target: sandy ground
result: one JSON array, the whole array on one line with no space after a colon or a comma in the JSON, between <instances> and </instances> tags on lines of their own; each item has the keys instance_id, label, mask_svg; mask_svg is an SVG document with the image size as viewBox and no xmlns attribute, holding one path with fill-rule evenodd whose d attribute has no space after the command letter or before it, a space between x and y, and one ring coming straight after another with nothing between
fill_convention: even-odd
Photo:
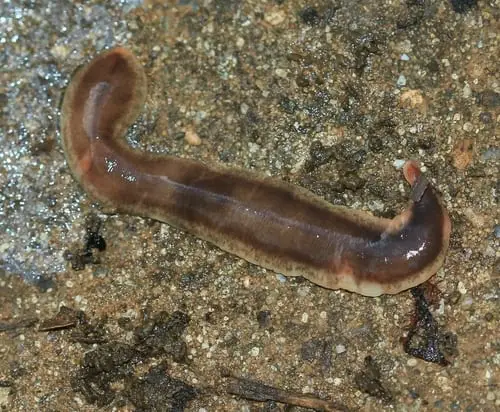
<instances>
[{"instance_id":1,"label":"sandy ground","mask_svg":"<svg viewBox=\"0 0 500 412\"><path fill-rule=\"evenodd\" d=\"M332 410L430 410L491 411L500 409L500 284L498 195L500 150L497 127L500 118L499 49L499 1L492 1L319 1L75 1L4 1L0 6L0 144L0 409L7 411L183 410L192 411L284 411L283 403L253 401L229 394L231 380L226 373L331 402ZM137 55L147 72L150 92L143 112L128 133L129 143L139 149L229 165L273 175L304 187L332 202L391 218L405 206L409 191L401 176L402 160L413 158L423 163L428 177L441 194L454 226L446 264L424 289L424 299L418 292L369 298L342 291L327 290L301 279L289 279L248 263L186 233L156 221L128 215L109 214L87 196L71 176L60 144L59 103L74 70L101 50L123 44ZM439 363L427 362L429 349L442 356ZM417 326L416 339L410 346L407 337ZM84 248L102 244L105 240L105 251Z\"/></svg>"}]
</instances>

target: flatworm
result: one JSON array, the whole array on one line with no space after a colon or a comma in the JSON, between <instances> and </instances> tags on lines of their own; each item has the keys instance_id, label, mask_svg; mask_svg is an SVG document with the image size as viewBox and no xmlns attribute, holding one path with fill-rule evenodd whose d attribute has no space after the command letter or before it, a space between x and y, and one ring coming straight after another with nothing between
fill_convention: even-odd
<instances>
[{"instance_id":1,"label":"flatworm","mask_svg":"<svg viewBox=\"0 0 500 412\"><path fill-rule=\"evenodd\" d=\"M126 49L119 47L100 54L74 75L63 98L61 125L62 138L67 160L74 177L93 198L122 212L153 218L183 229L253 263L289 276L302 276L323 287L334 289L340 288L370 296L377 296L384 293L394 294L424 282L442 266L448 248L451 225L449 217L440 200L414 161L407 161L404 167L405 178L414 188L409 206L393 220L375 217L367 213L333 205L304 189L276 179L241 170L206 164L178 157L151 154L132 149L126 143L123 135L142 109L146 94L146 78L144 70L132 53Z\"/></svg>"}]
</instances>

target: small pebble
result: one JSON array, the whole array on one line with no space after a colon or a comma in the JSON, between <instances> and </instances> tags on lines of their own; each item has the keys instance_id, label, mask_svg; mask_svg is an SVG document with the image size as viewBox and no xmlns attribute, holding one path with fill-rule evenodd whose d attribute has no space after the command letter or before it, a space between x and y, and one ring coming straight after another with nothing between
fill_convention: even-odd
<instances>
[{"instance_id":1,"label":"small pebble","mask_svg":"<svg viewBox=\"0 0 500 412\"><path fill-rule=\"evenodd\" d=\"M493 161L500 161L500 147L490 147L483 152L480 157L481 161L486 161L484 162Z\"/></svg>"},{"instance_id":2,"label":"small pebble","mask_svg":"<svg viewBox=\"0 0 500 412\"><path fill-rule=\"evenodd\" d=\"M250 355L254 357L260 356L259 355L260 351L259 347L253 347L249 352Z\"/></svg>"},{"instance_id":3,"label":"small pebble","mask_svg":"<svg viewBox=\"0 0 500 412\"><path fill-rule=\"evenodd\" d=\"M280 24L285 20L285 16L284 11L278 10L276 11L272 11L264 15L264 19L265 21L273 26L279 25Z\"/></svg>"},{"instance_id":4,"label":"small pebble","mask_svg":"<svg viewBox=\"0 0 500 412\"><path fill-rule=\"evenodd\" d=\"M241 49L244 45L245 44L245 40L241 37L238 37L236 41L236 46Z\"/></svg>"},{"instance_id":5,"label":"small pebble","mask_svg":"<svg viewBox=\"0 0 500 412\"><path fill-rule=\"evenodd\" d=\"M474 141L470 139L461 139L456 142L455 146L452 152L452 158L454 167L460 170L465 170L471 163L474 157Z\"/></svg>"},{"instance_id":6,"label":"small pebble","mask_svg":"<svg viewBox=\"0 0 500 412\"><path fill-rule=\"evenodd\" d=\"M462 92L462 94L464 98L470 98L471 94L472 96L472 91L471 87L467 84L463 87Z\"/></svg>"},{"instance_id":7,"label":"small pebble","mask_svg":"<svg viewBox=\"0 0 500 412\"><path fill-rule=\"evenodd\" d=\"M284 69L278 68L275 70L275 74L279 77L282 78L286 78L287 76L287 71Z\"/></svg>"},{"instance_id":8,"label":"small pebble","mask_svg":"<svg viewBox=\"0 0 500 412\"><path fill-rule=\"evenodd\" d=\"M400 106L407 108L417 109L421 112L426 112L428 105L423 93L420 89L412 89L404 91L400 94L399 98L399 102Z\"/></svg>"},{"instance_id":9,"label":"small pebble","mask_svg":"<svg viewBox=\"0 0 500 412\"><path fill-rule=\"evenodd\" d=\"M285 283L287 282L287 278L284 275L280 274L276 274L276 276L277 280L281 283Z\"/></svg>"},{"instance_id":10,"label":"small pebble","mask_svg":"<svg viewBox=\"0 0 500 412\"><path fill-rule=\"evenodd\" d=\"M402 74L398 77L397 82L397 86L400 87L401 87L405 86L407 82L406 77Z\"/></svg>"},{"instance_id":11,"label":"small pebble","mask_svg":"<svg viewBox=\"0 0 500 412\"><path fill-rule=\"evenodd\" d=\"M60 60L65 60L68 55L70 51L71 50L67 47L62 45L54 45L50 50L51 54L56 58Z\"/></svg>"},{"instance_id":12,"label":"small pebble","mask_svg":"<svg viewBox=\"0 0 500 412\"><path fill-rule=\"evenodd\" d=\"M248 110L249 110L249 106L245 103L241 103L240 107L240 111L243 115L247 114Z\"/></svg>"},{"instance_id":13,"label":"small pebble","mask_svg":"<svg viewBox=\"0 0 500 412\"><path fill-rule=\"evenodd\" d=\"M202 141L198 134L192 129L188 127L185 131L184 139L189 145L196 146L201 145Z\"/></svg>"},{"instance_id":14,"label":"small pebble","mask_svg":"<svg viewBox=\"0 0 500 412\"><path fill-rule=\"evenodd\" d=\"M470 132L472 131L474 127L472 123L468 122L465 122L462 127L464 131Z\"/></svg>"},{"instance_id":15,"label":"small pebble","mask_svg":"<svg viewBox=\"0 0 500 412\"><path fill-rule=\"evenodd\" d=\"M336 345L335 350L337 354L341 354L345 352L346 352L346 347L344 345L340 344L338 345Z\"/></svg>"},{"instance_id":16,"label":"small pebble","mask_svg":"<svg viewBox=\"0 0 500 412\"><path fill-rule=\"evenodd\" d=\"M395 159L393 162L393 166L398 170L402 169L405 163L405 160L403 159Z\"/></svg>"},{"instance_id":17,"label":"small pebble","mask_svg":"<svg viewBox=\"0 0 500 412\"><path fill-rule=\"evenodd\" d=\"M497 239L499 239L500 237L500 225L496 225L494 229L494 234Z\"/></svg>"}]
</instances>

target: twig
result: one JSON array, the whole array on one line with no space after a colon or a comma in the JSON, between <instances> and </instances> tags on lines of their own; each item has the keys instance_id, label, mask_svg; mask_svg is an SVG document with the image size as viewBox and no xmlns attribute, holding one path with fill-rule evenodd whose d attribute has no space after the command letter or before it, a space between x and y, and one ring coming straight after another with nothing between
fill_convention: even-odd
<instances>
[{"instance_id":1,"label":"twig","mask_svg":"<svg viewBox=\"0 0 500 412\"><path fill-rule=\"evenodd\" d=\"M227 392L250 400L263 402L266 401L272 401L309 408L320 411L329 412L347 411L347 408L330 401L320 399L316 397L286 391L252 380L235 376L227 371L222 374L230 379L226 389Z\"/></svg>"}]
</instances>

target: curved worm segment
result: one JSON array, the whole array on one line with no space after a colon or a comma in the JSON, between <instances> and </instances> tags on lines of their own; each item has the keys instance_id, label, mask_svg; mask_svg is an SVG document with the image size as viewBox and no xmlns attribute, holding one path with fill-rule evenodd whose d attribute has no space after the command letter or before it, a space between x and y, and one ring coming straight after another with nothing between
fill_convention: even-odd
<instances>
[{"instance_id":1,"label":"curved worm segment","mask_svg":"<svg viewBox=\"0 0 500 412\"><path fill-rule=\"evenodd\" d=\"M74 176L92 197L121 211L156 219L181 228L251 262L289 276L302 276L326 288L341 288L369 296L399 292L424 282L442 266L447 250L451 225L447 214L434 190L423 177L416 162L410 161L404 165L404 176L412 186L411 202L405 211L391 220L376 217L364 212L334 206L302 188L246 171L221 167L170 156L157 156L134 150L125 144L123 134L142 108L146 93L146 77L143 69L132 53L123 48L116 48L99 55L75 75L67 89L63 102L61 123L64 148L68 162Z\"/></svg>"}]
</instances>

